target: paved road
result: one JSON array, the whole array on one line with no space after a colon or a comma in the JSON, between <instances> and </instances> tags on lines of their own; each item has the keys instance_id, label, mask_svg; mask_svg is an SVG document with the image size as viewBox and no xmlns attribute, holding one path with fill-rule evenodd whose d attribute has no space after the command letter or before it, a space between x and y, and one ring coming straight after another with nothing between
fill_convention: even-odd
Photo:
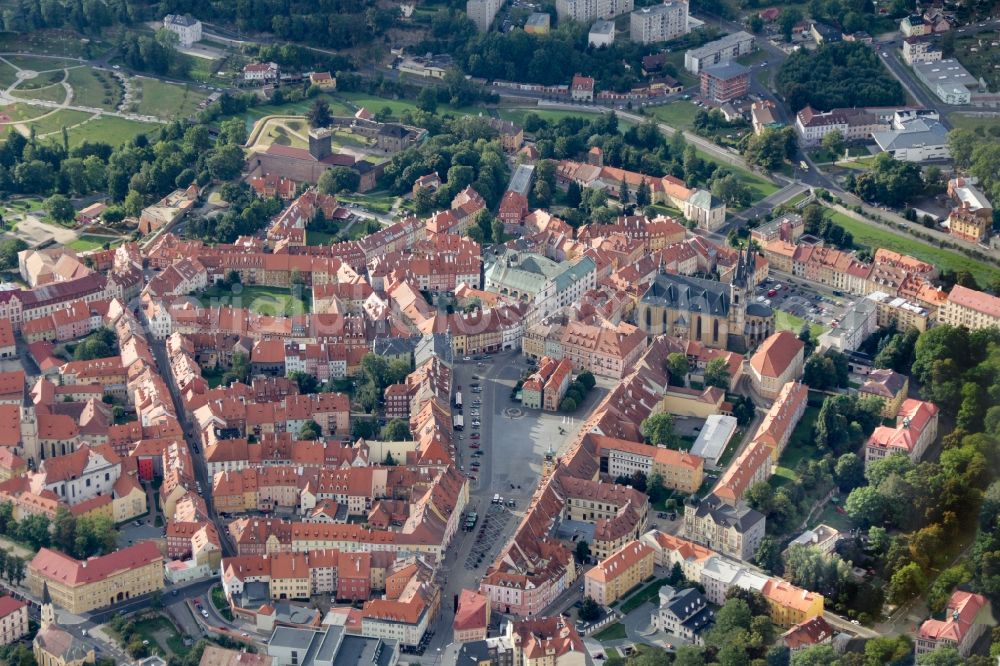
<instances>
[{"instance_id":1,"label":"paved road","mask_svg":"<svg viewBox=\"0 0 1000 666\"><path fill-rule=\"evenodd\" d=\"M194 465L195 477L205 492L201 493L206 502L210 518L215 525L220 536L223 557L230 557L236 555L236 550L232 542L225 522L216 512L212 501L211 484L201 447L195 435L197 428L188 417L178 391L167 356L165 341L150 338L150 343L157 365L169 388L177 416L185 434L185 439L189 447Z\"/></svg>"}]
</instances>

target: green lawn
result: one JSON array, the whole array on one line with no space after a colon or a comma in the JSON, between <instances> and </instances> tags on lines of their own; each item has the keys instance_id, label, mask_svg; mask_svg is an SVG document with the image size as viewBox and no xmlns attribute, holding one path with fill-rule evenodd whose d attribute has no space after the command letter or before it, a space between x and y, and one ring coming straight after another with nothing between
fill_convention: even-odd
<instances>
[{"instance_id":1,"label":"green lawn","mask_svg":"<svg viewBox=\"0 0 1000 666\"><path fill-rule=\"evenodd\" d=\"M103 116L90 121L79 127L69 130L71 147L77 146L85 141L96 142L104 142L113 146L117 146L129 141L138 135L146 133L159 127L157 124L140 122L112 116Z\"/></svg>"},{"instance_id":2,"label":"green lawn","mask_svg":"<svg viewBox=\"0 0 1000 666\"><path fill-rule=\"evenodd\" d=\"M113 245L121 244L122 239L87 234L83 234L77 239L69 244L72 249L80 251L87 251L101 248L106 243Z\"/></svg>"},{"instance_id":3,"label":"green lawn","mask_svg":"<svg viewBox=\"0 0 1000 666\"><path fill-rule=\"evenodd\" d=\"M919 239L891 231L879 225L868 222L862 222L838 212L828 211L828 217L853 235L855 244L869 247L873 249L883 248L910 255L944 269L955 271L967 270L974 275L979 284L986 285L1000 278L1000 270L994 266L977 261L955 251L937 247Z\"/></svg>"},{"instance_id":4,"label":"green lawn","mask_svg":"<svg viewBox=\"0 0 1000 666\"><path fill-rule=\"evenodd\" d=\"M306 237L307 245L316 246L330 245L336 242L336 234L334 234L320 231L306 230Z\"/></svg>"},{"instance_id":5,"label":"green lawn","mask_svg":"<svg viewBox=\"0 0 1000 666\"><path fill-rule=\"evenodd\" d=\"M952 113L948 118L951 123L955 128L970 129L974 130L981 127L988 131L993 128L1000 128L1000 116L989 116L979 117L956 113Z\"/></svg>"},{"instance_id":6,"label":"green lawn","mask_svg":"<svg viewBox=\"0 0 1000 666\"><path fill-rule=\"evenodd\" d=\"M676 128L688 130L693 128L694 119L699 109L696 105L688 101L677 101L664 105L651 107L647 109L647 113L662 122Z\"/></svg>"},{"instance_id":7,"label":"green lawn","mask_svg":"<svg viewBox=\"0 0 1000 666\"><path fill-rule=\"evenodd\" d=\"M144 77L134 77L133 81L141 91L138 104L138 113L145 115L151 115L167 120L186 118L192 115L197 111L199 103L208 96L200 89L191 86L175 84Z\"/></svg>"},{"instance_id":8,"label":"green lawn","mask_svg":"<svg viewBox=\"0 0 1000 666\"><path fill-rule=\"evenodd\" d=\"M220 369L206 369L202 368L202 377L208 382L209 388L215 388L221 385L224 372Z\"/></svg>"},{"instance_id":9,"label":"green lawn","mask_svg":"<svg viewBox=\"0 0 1000 666\"><path fill-rule=\"evenodd\" d=\"M619 622L615 622L606 628L597 633L592 637L601 642L608 642L616 640L621 640L627 638L627 634L625 626Z\"/></svg>"},{"instance_id":10,"label":"green lawn","mask_svg":"<svg viewBox=\"0 0 1000 666\"><path fill-rule=\"evenodd\" d=\"M183 655L189 649L184 645L182 636L168 619L162 616L151 617L136 621L135 626L136 633L144 640L149 641L150 647L158 646L177 656Z\"/></svg>"},{"instance_id":11,"label":"green lawn","mask_svg":"<svg viewBox=\"0 0 1000 666\"><path fill-rule=\"evenodd\" d=\"M122 87L119 81L110 73L98 71L88 67L69 69L69 77L68 81L73 88L74 104L81 106L100 108L107 110L114 110L122 96Z\"/></svg>"},{"instance_id":12,"label":"green lawn","mask_svg":"<svg viewBox=\"0 0 1000 666\"><path fill-rule=\"evenodd\" d=\"M22 33L7 32L0 34L0 52L13 53L40 53L71 57L99 58L114 45L92 37L88 39L67 30L43 29L45 30L32 30ZM1 3L6 8L16 7L16 3L8 0Z\"/></svg>"},{"instance_id":13,"label":"green lawn","mask_svg":"<svg viewBox=\"0 0 1000 666\"><path fill-rule=\"evenodd\" d=\"M51 113L29 123L28 124L29 129L35 127L38 136L42 137L48 134L58 134L64 126L67 128L71 135L74 131L73 126L87 121L93 116L90 113L66 109L62 109ZM61 142L61 137L57 137L59 142Z\"/></svg>"},{"instance_id":14,"label":"green lawn","mask_svg":"<svg viewBox=\"0 0 1000 666\"><path fill-rule=\"evenodd\" d=\"M525 125L525 119L528 114L534 114L549 122L555 122L568 117L576 117L590 119L599 114L594 112L558 110L532 107L533 108L502 108L498 110L499 116L505 120L509 120L521 126ZM632 122L619 118L619 129L624 131L633 126Z\"/></svg>"},{"instance_id":15,"label":"green lawn","mask_svg":"<svg viewBox=\"0 0 1000 666\"><path fill-rule=\"evenodd\" d=\"M52 112L51 109L16 103L0 108L0 111L8 116L14 121L25 121L45 115Z\"/></svg>"},{"instance_id":16,"label":"green lawn","mask_svg":"<svg viewBox=\"0 0 1000 666\"><path fill-rule=\"evenodd\" d=\"M812 429L820 411L818 407L808 406L805 411L802 418L796 426L785 449L778 460L778 466L772 479L773 486L796 480L797 476L794 470L803 459L817 459L821 457L820 453L812 436Z\"/></svg>"},{"instance_id":17,"label":"green lawn","mask_svg":"<svg viewBox=\"0 0 1000 666\"><path fill-rule=\"evenodd\" d=\"M233 614L226 600L225 595L221 586L214 586L211 591L211 601L214 607L224 619L231 621L233 620Z\"/></svg>"},{"instance_id":18,"label":"green lawn","mask_svg":"<svg viewBox=\"0 0 1000 666\"><path fill-rule=\"evenodd\" d=\"M12 84L16 81L16 71L14 67L5 62L0 61L0 86L6 87Z\"/></svg>"},{"instance_id":19,"label":"green lawn","mask_svg":"<svg viewBox=\"0 0 1000 666\"><path fill-rule=\"evenodd\" d=\"M32 70L38 72L44 72L82 64L78 61L68 60L60 57L48 58L37 56L19 56L5 56L5 59L13 65L21 69Z\"/></svg>"},{"instance_id":20,"label":"green lawn","mask_svg":"<svg viewBox=\"0 0 1000 666\"><path fill-rule=\"evenodd\" d=\"M64 87L60 84L53 84L45 87L34 89L26 89L19 87L10 93L15 97L61 103L65 101L67 97L67 93Z\"/></svg>"},{"instance_id":21,"label":"green lawn","mask_svg":"<svg viewBox=\"0 0 1000 666\"><path fill-rule=\"evenodd\" d=\"M272 104L257 106L247 110L248 117L252 122L269 115L306 115L315 100L309 99L298 102L276 105ZM316 99L325 99L330 106L331 113L336 116L353 116L354 110L327 94L318 95Z\"/></svg>"},{"instance_id":22,"label":"green lawn","mask_svg":"<svg viewBox=\"0 0 1000 666\"><path fill-rule=\"evenodd\" d=\"M344 92L336 94L338 98L345 99L358 106L366 108L373 114L386 107L390 109L393 117L397 118L405 111L415 112L419 109L413 101L382 98L362 93ZM460 108L439 104L436 110L437 115L453 114L460 115L477 115L484 110L476 107L466 107Z\"/></svg>"},{"instance_id":23,"label":"green lawn","mask_svg":"<svg viewBox=\"0 0 1000 666\"><path fill-rule=\"evenodd\" d=\"M837 505L831 503L827 503L816 519L816 524L824 524L845 532L855 527L847 515L836 510Z\"/></svg>"},{"instance_id":24,"label":"green lawn","mask_svg":"<svg viewBox=\"0 0 1000 666\"><path fill-rule=\"evenodd\" d=\"M197 295L203 306L217 306L230 305L234 307L247 308L260 314L276 316L281 315L291 316L309 312L309 292L304 287L300 295L293 294L291 289L256 285L234 285L231 289L219 284Z\"/></svg>"},{"instance_id":25,"label":"green lawn","mask_svg":"<svg viewBox=\"0 0 1000 666\"><path fill-rule=\"evenodd\" d=\"M338 196L338 200L360 205L371 211L384 214L389 212L391 209L396 197L390 194L363 194L353 193L346 195Z\"/></svg>"},{"instance_id":26,"label":"green lawn","mask_svg":"<svg viewBox=\"0 0 1000 666\"><path fill-rule=\"evenodd\" d=\"M762 176L740 167L719 161L708 154L696 148L696 152L700 158L706 161L714 163L718 166L726 169L732 173L754 193L753 200L755 203L781 189Z\"/></svg>"},{"instance_id":27,"label":"green lawn","mask_svg":"<svg viewBox=\"0 0 1000 666\"><path fill-rule=\"evenodd\" d=\"M660 589L664 583L660 580L654 580L643 587L622 603L620 609L622 613L627 614L639 607L645 603L656 598Z\"/></svg>"},{"instance_id":28,"label":"green lawn","mask_svg":"<svg viewBox=\"0 0 1000 666\"><path fill-rule=\"evenodd\" d=\"M775 310L775 323L777 331L788 330L798 334L806 322L803 318L791 314L780 310ZM824 333L827 329L821 325L816 323L810 323L809 326L814 338Z\"/></svg>"}]
</instances>

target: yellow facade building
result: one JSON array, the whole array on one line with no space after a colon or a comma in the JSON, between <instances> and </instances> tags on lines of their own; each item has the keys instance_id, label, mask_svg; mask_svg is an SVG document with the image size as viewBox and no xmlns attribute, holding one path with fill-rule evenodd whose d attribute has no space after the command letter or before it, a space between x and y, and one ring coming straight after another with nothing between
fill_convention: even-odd
<instances>
[{"instance_id":1,"label":"yellow facade building","mask_svg":"<svg viewBox=\"0 0 1000 666\"><path fill-rule=\"evenodd\" d=\"M53 550L42 548L28 566L27 577L28 586L34 595L42 595L43 588L47 586L53 602L72 613L78 614L113 605L128 599L162 589L164 585L163 556L153 542L145 542L103 556L80 561Z\"/></svg>"}]
</instances>

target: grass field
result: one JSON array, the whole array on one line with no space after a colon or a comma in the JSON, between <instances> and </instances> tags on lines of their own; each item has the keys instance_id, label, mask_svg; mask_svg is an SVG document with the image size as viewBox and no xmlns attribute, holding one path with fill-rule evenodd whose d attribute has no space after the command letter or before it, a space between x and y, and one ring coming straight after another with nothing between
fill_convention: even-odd
<instances>
[{"instance_id":1,"label":"grass field","mask_svg":"<svg viewBox=\"0 0 1000 666\"><path fill-rule=\"evenodd\" d=\"M622 604L620 608L621 612L627 614L634 610L648 601L656 598L660 589L664 583L662 580L654 580L638 590Z\"/></svg>"},{"instance_id":2,"label":"grass field","mask_svg":"<svg viewBox=\"0 0 1000 666\"><path fill-rule=\"evenodd\" d=\"M794 470L803 459L819 459L821 455L812 436L812 429L820 410L816 407L808 406L805 411L802 418L794 429L788 444L779 458L778 465L772 478L772 483L778 485L795 480L797 476Z\"/></svg>"},{"instance_id":3,"label":"grass field","mask_svg":"<svg viewBox=\"0 0 1000 666\"><path fill-rule=\"evenodd\" d=\"M696 148L696 152L700 158L706 161L714 163L720 167L726 169L732 173L753 192L753 200L755 203L781 189L761 176L746 169L726 163L717 160L708 154Z\"/></svg>"},{"instance_id":4,"label":"grass field","mask_svg":"<svg viewBox=\"0 0 1000 666\"><path fill-rule=\"evenodd\" d=\"M49 72L39 73L37 77L25 79L18 85L18 90L30 90L34 89L45 88L51 85L63 82L67 76L64 69L58 69Z\"/></svg>"},{"instance_id":5,"label":"grass field","mask_svg":"<svg viewBox=\"0 0 1000 666\"><path fill-rule=\"evenodd\" d=\"M70 146L74 147L86 141L107 143L113 146L117 146L129 141L139 134L146 133L159 127L159 125L141 122L110 116L104 116L92 120L79 127L70 130Z\"/></svg>"},{"instance_id":6,"label":"grass field","mask_svg":"<svg viewBox=\"0 0 1000 666\"><path fill-rule=\"evenodd\" d=\"M556 122L564 118L571 117L580 117L588 120L600 114L587 111L575 111L559 110L539 108L500 108L499 113L500 117L504 119L509 120L519 125L523 126L527 115L533 113L545 120L552 122ZM634 125L635 123L619 118L619 126L620 130L626 130Z\"/></svg>"},{"instance_id":7,"label":"grass field","mask_svg":"<svg viewBox=\"0 0 1000 666\"><path fill-rule=\"evenodd\" d=\"M250 286L234 285L231 289L218 284L197 295L203 306L217 307L227 305L240 308L246 308L263 315L277 316L282 315L288 316L309 313L309 292L303 288L299 295L294 294L291 289L254 285Z\"/></svg>"},{"instance_id":8,"label":"grass field","mask_svg":"<svg viewBox=\"0 0 1000 666\"><path fill-rule=\"evenodd\" d=\"M113 245L120 244L122 239L103 236L99 236L87 234L83 234L76 240L68 244L72 249L80 251L87 251L101 248L106 243Z\"/></svg>"},{"instance_id":9,"label":"grass field","mask_svg":"<svg viewBox=\"0 0 1000 666\"><path fill-rule=\"evenodd\" d=\"M344 92L346 93L338 93L338 97L345 99L360 107L364 107L374 114L385 107L390 108L392 115L398 118L400 114L407 110L414 114L418 109L416 104L410 101L381 98L363 93ZM437 115L453 114L458 115L476 115L482 112L482 108L470 107L457 108L449 105L443 105L439 104L436 110Z\"/></svg>"},{"instance_id":10,"label":"grass field","mask_svg":"<svg viewBox=\"0 0 1000 666\"><path fill-rule=\"evenodd\" d=\"M805 321L803 318L791 314L780 310L775 310L775 326L777 331L788 330L796 334L800 332ZM810 329L814 338L824 333L827 329L820 324L810 323Z\"/></svg>"},{"instance_id":11,"label":"grass field","mask_svg":"<svg viewBox=\"0 0 1000 666\"><path fill-rule=\"evenodd\" d=\"M86 39L71 31L65 30L46 29L44 30L33 30L22 33L6 32L0 35L0 52L17 53L15 52L40 53L70 57L79 57L98 58L110 49L115 47L111 43L92 38ZM5 2L8 7L17 3Z\"/></svg>"},{"instance_id":12,"label":"grass field","mask_svg":"<svg viewBox=\"0 0 1000 666\"><path fill-rule=\"evenodd\" d=\"M619 640L627 638L627 634L625 626L619 622L616 622L592 636L600 642L607 642L615 640Z\"/></svg>"},{"instance_id":13,"label":"grass field","mask_svg":"<svg viewBox=\"0 0 1000 666\"><path fill-rule=\"evenodd\" d=\"M0 86L6 87L12 84L17 80L16 73L16 69L12 66L5 62L0 61Z\"/></svg>"},{"instance_id":14,"label":"grass field","mask_svg":"<svg viewBox=\"0 0 1000 666\"><path fill-rule=\"evenodd\" d=\"M122 96L121 85L113 75L99 72L89 67L69 69L69 77L68 81L73 88L75 105L111 110L115 109ZM110 87L105 89L105 82Z\"/></svg>"},{"instance_id":15,"label":"grass field","mask_svg":"<svg viewBox=\"0 0 1000 666\"><path fill-rule=\"evenodd\" d=\"M859 221L838 212L827 210L828 217L853 235L855 244L867 246L873 249L883 248L910 255L944 269L955 271L968 270L982 286L1000 278L1000 269L984 263L976 261L957 252L937 247L919 239L895 233L873 223Z\"/></svg>"},{"instance_id":16,"label":"grass field","mask_svg":"<svg viewBox=\"0 0 1000 666\"><path fill-rule=\"evenodd\" d=\"M60 69L70 66L81 65L80 61L69 60L59 57L48 58L39 56L25 56L20 55L5 57L6 60L18 68L42 72Z\"/></svg>"},{"instance_id":17,"label":"grass field","mask_svg":"<svg viewBox=\"0 0 1000 666\"><path fill-rule=\"evenodd\" d=\"M693 122L696 114L699 108L692 103L687 101L677 101L664 105L651 107L647 109L647 113L662 122L673 127L686 130L693 128Z\"/></svg>"},{"instance_id":18,"label":"grass field","mask_svg":"<svg viewBox=\"0 0 1000 666\"><path fill-rule=\"evenodd\" d=\"M183 638L171 622L162 616L138 620L135 624L135 630L143 639L149 641L150 647L157 645L175 655L183 655L188 649L183 642Z\"/></svg>"},{"instance_id":19,"label":"grass field","mask_svg":"<svg viewBox=\"0 0 1000 666\"><path fill-rule=\"evenodd\" d=\"M394 195L373 193L367 194L359 194L355 193L338 196L339 200L360 205L373 212L385 214L389 213L395 200Z\"/></svg>"},{"instance_id":20,"label":"grass field","mask_svg":"<svg viewBox=\"0 0 1000 666\"><path fill-rule=\"evenodd\" d=\"M317 246L330 245L336 241L336 235L334 234L320 231L306 230L306 237L307 245L312 246Z\"/></svg>"},{"instance_id":21,"label":"grass field","mask_svg":"<svg viewBox=\"0 0 1000 666\"><path fill-rule=\"evenodd\" d=\"M253 107L247 111L248 118L254 122L262 117L270 115L306 115L315 100L309 99L298 102L275 105L270 104ZM314 99L325 99L329 104L332 115L339 116L353 116L354 112L351 108L330 96L325 94L319 95Z\"/></svg>"},{"instance_id":22,"label":"grass field","mask_svg":"<svg viewBox=\"0 0 1000 666\"><path fill-rule=\"evenodd\" d=\"M42 88L32 89L24 89L20 87L11 92L12 96L22 98L61 103L65 101L67 97L67 90L60 84L54 84Z\"/></svg>"},{"instance_id":23,"label":"grass field","mask_svg":"<svg viewBox=\"0 0 1000 666\"><path fill-rule=\"evenodd\" d=\"M199 103L208 96L202 91L191 86L168 83L145 77L134 77L133 81L141 91L138 104L138 113L145 115L151 115L167 120L180 119L188 117L196 112Z\"/></svg>"},{"instance_id":24,"label":"grass field","mask_svg":"<svg viewBox=\"0 0 1000 666\"><path fill-rule=\"evenodd\" d=\"M71 129L73 126L85 122L92 117L92 114L80 111L63 109L42 117L27 124L29 128L34 127L39 137L54 133L59 133L64 126L69 130L71 135L75 130Z\"/></svg>"},{"instance_id":25,"label":"grass field","mask_svg":"<svg viewBox=\"0 0 1000 666\"><path fill-rule=\"evenodd\" d=\"M987 131L996 128L1000 129L1000 116L991 116L979 117L956 113L952 113L948 118L952 125L956 128L975 130L980 127Z\"/></svg>"}]
</instances>

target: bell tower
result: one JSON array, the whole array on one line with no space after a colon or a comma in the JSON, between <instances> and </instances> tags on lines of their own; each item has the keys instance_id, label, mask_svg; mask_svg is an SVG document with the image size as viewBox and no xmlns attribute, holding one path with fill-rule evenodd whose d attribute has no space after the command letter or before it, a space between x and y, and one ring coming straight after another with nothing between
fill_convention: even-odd
<instances>
[{"instance_id":1,"label":"bell tower","mask_svg":"<svg viewBox=\"0 0 1000 666\"><path fill-rule=\"evenodd\" d=\"M55 612L47 584L47 582L44 582L40 610L41 629L43 629L56 623Z\"/></svg>"}]
</instances>

